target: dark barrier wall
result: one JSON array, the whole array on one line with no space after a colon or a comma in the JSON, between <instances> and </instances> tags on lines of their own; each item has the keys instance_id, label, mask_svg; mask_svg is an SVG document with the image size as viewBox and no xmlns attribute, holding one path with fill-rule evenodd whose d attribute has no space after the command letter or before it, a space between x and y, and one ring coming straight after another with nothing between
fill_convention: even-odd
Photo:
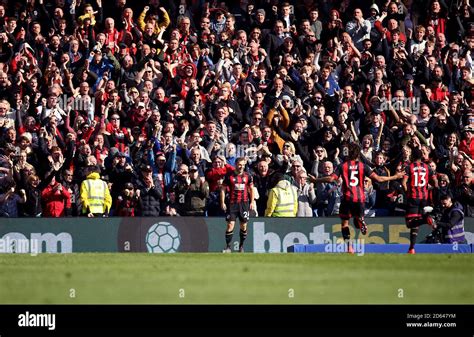
<instances>
[{"instance_id":1,"label":"dark barrier wall","mask_svg":"<svg viewBox=\"0 0 474 337\"><path fill-rule=\"evenodd\" d=\"M220 218L163 217L159 218L72 218L50 219L24 218L0 220L0 252L64 252L205 252L221 252L224 246L225 219ZM286 252L287 247L296 244L320 244L342 238L339 218L293 218L289 219L259 218L250 221L245 248L246 252ZM404 218L368 218L368 234L360 237L366 244L375 243L409 243L409 232L404 223ZM466 236L469 243L474 243L474 219L468 218L465 225ZM422 226L419 237L420 243L429 233L429 227ZM238 229L234 235L233 248L238 249ZM355 239L359 238L359 232L355 233L351 226L351 237Z\"/></svg>"}]
</instances>

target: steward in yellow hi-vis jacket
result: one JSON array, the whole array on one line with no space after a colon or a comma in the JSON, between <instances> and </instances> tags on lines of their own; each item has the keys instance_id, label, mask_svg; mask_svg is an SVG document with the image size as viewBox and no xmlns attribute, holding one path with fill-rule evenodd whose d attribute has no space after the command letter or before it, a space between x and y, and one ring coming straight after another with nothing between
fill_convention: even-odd
<instances>
[{"instance_id":1,"label":"steward in yellow hi-vis jacket","mask_svg":"<svg viewBox=\"0 0 474 337\"><path fill-rule=\"evenodd\" d=\"M297 212L298 208L298 192L296 187L282 177L278 182L275 187L270 190L266 209L265 214L266 217L296 217Z\"/></svg>"},{"instance_id":2,"label":"steward in yellow hi-vis jacket","mask_svg":"<svg viewBox=\"0 0 474 337\"><path fill-rule=\"evenodd\" d=\"M87 179L82 182L80 190L80 194L82 202L82 213L87 215L88 217L101 216L107 216L112 204L112 200L108 186L106 182L100 179L99 171L98 167L90 172L87 176Z\"/></svg>"}]
</instances>

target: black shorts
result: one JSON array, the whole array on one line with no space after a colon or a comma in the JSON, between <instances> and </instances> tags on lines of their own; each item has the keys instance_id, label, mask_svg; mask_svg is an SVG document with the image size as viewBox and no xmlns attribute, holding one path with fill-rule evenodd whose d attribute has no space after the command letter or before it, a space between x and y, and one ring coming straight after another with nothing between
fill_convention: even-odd
<instances>
[{"instance_id":1,"label":"black shorts","mask_svg":"<svg viewBox=\"0 0 474 337\"><path fill-rule=\"evenodd\" d=\"M428 201L423 199L408 199L407 202L407 211L405 217L410 219L413 218L418 218L422 216L423 212L423 208L428 205Z\"/></svg>"},{"instance_id":2,"label":"black shorts","mask_svg":"<svg viewBox=\"0 0 474 337\"><path fill-rule=\"evenodd\" d=\"M250 207L248 202L242 202L240 203L230 204L230 206L227 213L226 219L229 223L229 221L235 221L239 217L240 221L245 223L249 221L250 211Z\"/></svg>"},{"instance_id":3,"label":"black shorts","mask_svg":"<svg viewBox=\"0 0 474 337\"><path fill-rule=\"evenodd\" d=\"M364 218L365 207L364 203L347 201L347 200L342 199L339 211L339 215L342 220L347 220L354 217L360 218Z\"/></svg>"}]
</instances>

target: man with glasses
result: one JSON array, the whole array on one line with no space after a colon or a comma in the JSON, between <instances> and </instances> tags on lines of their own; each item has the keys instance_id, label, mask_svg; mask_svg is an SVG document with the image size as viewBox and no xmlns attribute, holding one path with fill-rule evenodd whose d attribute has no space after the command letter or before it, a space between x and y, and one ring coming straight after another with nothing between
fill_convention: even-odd
<instances>
[{"instance_id":1,"label":"man with glasses","mask_svg":"<svg viewBox=\"0 0 474 337\"><path fill-rule=\"evenodd\" d=\"M260 127L262 124L263 118L262 111L260 110L256 110L253 114L251 120L251 126L255 125Z\"/></svg>"},{"instance_id":2,"label":"man with glasses","mask_svg":"<svg viewBox=\"0 0 474 337\"><path fill-rule=\"evenodd\" d=\"M295 183L298 176L301 172L305 171L303 164L299 159L290 159L291 169L291 175L288 180L292 183ZM286 146L285 144L284 147Z\"/></svg>"},{"instance_id":3,"label":"man with glasses","mask_svg":"<svg viewBox=\"0 0 474 337\"><path fill-rule=\"evenodd\" d=\"M110 118L110 122L106 126L106 130L109 135L109 144L113 147L117 147L121 151L125 151L125 149L131 142L131 135L125 127L121 127L120 120L120 116L117 114L113 114Z\"/></svg>"}]
</instances>

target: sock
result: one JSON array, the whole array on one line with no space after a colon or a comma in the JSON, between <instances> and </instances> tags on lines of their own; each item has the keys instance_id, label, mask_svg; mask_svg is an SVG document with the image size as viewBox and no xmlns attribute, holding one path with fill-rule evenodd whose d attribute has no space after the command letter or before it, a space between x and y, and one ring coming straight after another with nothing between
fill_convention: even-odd
<instances>
[{"instance_id":1,"label":"sock","mask_svg":"<svg viewBox=\"0 0 474 337\"><path fill-rule=\"evenodd\" d=\"M342 227L342 229L341 230L344 241L348 241L350 238L350 231L349 227Z\"/></svg>"},{"instance_id":2,"label":"sock","mask_svg":"<svg viewBox=\"0 0 474 337\"><path fill-rule=\"evenodd\" d=\"M247 231L245 230L244 232L241 228L240 233L240 247L243 247L244 242L247 236Z\"/></svg>"},{"instance_id":3,"label":"sock","mask_svg":"<svg viewBox=\"0 0 474 337\"><path fill-rule=\"evenodd\" d=\"M418 233L418 229L417 227L415 228L411 228L410 233L410 245L409 249L414 249L417 238Z\"/></svg>"},{"instance_id":4,"label":"sock","mask_svg":"<svg viewBox=\"0 0 474 337\"><path fill-rule=\"evenodd\" d=\"M226 231L225 235L226 247L230 247L230 244L232 240L233 236L233 230L231 231Z\"/></svg>"},{"instance_id":5,"label":"sock","mask_svg":"<svg viewBox=\"0 0 474 337\"><path fill-rule=\"evenodd\" d=\"M364 222L364 218L363 217L361 218L355 218L354 220L356 228L361 229Z\"/></svg>"}]
</instances>

